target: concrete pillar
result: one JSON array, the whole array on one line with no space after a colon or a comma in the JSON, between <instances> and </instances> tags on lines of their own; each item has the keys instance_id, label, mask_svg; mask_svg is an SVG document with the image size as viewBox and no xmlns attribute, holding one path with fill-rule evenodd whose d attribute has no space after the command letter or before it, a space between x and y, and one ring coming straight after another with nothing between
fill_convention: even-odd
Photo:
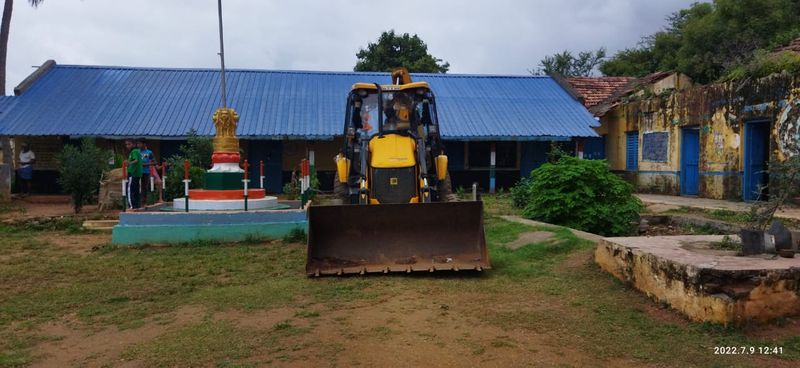
<instances>
[{"instance_id":1,"label":"concrete pillar","mask_svg":"<svg viewBox=\"0 0 800 368\"><path fill-rule=\"evenodd\" d=\"M491 142L490 157L490 168L489 193L495 193L496 183L496 144Z\"/></svg>"},{"instance_id":2,"label":"concrete pillar","mask_svg":"<svg viewBox=\"0 0 800 368\"><path fill-rule=\"evenodd\" d=\"M4 163L0 163L0 201L9 201L11 198L11 177L12 173L11 166Z\"/></svg>"}]
</instances>

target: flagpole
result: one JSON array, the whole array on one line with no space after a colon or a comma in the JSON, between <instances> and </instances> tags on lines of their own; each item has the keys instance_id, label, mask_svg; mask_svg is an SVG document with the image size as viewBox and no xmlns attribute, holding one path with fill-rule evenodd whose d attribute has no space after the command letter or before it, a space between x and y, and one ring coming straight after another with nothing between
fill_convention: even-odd
<instances>
[{"instance_id":1,"label":"flagpole","mask_svg":"<svg viewBox=\"0 0 800 368\"><path fill-rule=\"evenodd\" d=\"M221 102L223 108L227 108L226 83L225 69L224 46L223 30L222 7L222 0L218 0L218 12L219 28L220 50L219 54L221 63Z\"/></svg>"}]
</instances>

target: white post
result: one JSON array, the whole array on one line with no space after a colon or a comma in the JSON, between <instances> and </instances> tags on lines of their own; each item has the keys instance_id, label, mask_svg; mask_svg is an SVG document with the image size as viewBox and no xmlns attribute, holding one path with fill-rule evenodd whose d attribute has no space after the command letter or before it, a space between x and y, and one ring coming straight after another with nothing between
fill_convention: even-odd
<instances>
[{"instance_id":1,"label":"white post","mask_svg":"<svg viewBox=\"0 0 800 368\"><path fill-rule=\"evenodd\" d=\"M185 196L188 197L189 195L189 183L192 181L189 179L185 180L183 180L185 192Z\"/></svg>"},{"instance_id":2,"label":"white post","mask_svg":"<svg viewBox=\"0 0 800 368\"><path fill-rule=\"evenodd\" d=\"M472 188L472 197L473 201L477 201L477 183L473 183Z\"/></svg>"}]
</instances>

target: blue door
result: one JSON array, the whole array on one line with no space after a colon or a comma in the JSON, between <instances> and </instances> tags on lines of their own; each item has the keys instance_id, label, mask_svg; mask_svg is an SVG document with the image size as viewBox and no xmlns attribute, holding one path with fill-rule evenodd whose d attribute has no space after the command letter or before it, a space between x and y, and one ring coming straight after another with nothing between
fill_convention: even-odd
<instances>
[{"instance_id":1,"label":"blue door","mask_svg":"<svg viewBox=\"0 0 800 368\"><path fill-rule=\"evenodd\" d=\"M770 138L769 123L766 121L754 121L745 123L744 181L743 186L743 199L747 201L765 200L767 195L768 173L768 169L767 165L769 158L769 136Z\"/></svg>"},{"instance_id":2,"label":"blue door","mask_svg":"<svg viewBox=\"0 0 800 368\"><path fill-rule=\"evenodd\" d=\"M681 166L680 187L682 195L698 195L699 191L699 160L700 156L699 135L699 128L682 128L681 155Z\"/></svg>"},{"instance_id":3,"label":"blue door","mask_svg":"<svg viewBox=\"0 0 800 368\"><path fill-rule=\"evenodd\" d=\"M626 171L638 171L638 142L639 138L638 131L635 131L626 133Z\"/></svg>"}]
</instances>

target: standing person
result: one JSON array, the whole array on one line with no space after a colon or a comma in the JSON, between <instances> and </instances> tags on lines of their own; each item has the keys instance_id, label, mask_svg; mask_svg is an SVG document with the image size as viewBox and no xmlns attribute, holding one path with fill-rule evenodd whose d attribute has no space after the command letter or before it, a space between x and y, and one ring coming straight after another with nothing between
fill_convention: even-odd
<instances>
[{"instance_id":1,"label":"standing person","mask_svg":"<svg viewBox=\"0 0 800 368\"><path fill-rule=\"evenodd\" d=\"M142 159L140 150L135 147L133 139L126 139L125 143L126 149L129 150L127 174L128 172L128 179L127 195L129 208L134 210L140 208L140 192L142 169Z\"/></svg>"},{"instance_id":2,"label":"standing person","mask_svg":"<svg viewBox=\"0 0 800 368\"><path fill-rule=\"evenodd\" d=\"M150 187L150 183L151 167L153 163L153 152L147 148L147 144L145 138L140 138L137 143L137 146L141 155L142 170L140 190L141 193L140 198L142 201L142 206L146 206L148 202L148 195Z\"/></svg>"},{"instance_id":3,"label":"standing person","mask_svg":"<svg viewBox=\"0 0 800 368\"><path fill-rule=\"evenodd\" d=\"M33 170L33 165L36 159L36 156L27 143L23 143L21 146L21 151L19 155L17 174L20 181L20 192L22 197L29 196L31 193L31 186Z\"/></svg>"}]
</instances>

